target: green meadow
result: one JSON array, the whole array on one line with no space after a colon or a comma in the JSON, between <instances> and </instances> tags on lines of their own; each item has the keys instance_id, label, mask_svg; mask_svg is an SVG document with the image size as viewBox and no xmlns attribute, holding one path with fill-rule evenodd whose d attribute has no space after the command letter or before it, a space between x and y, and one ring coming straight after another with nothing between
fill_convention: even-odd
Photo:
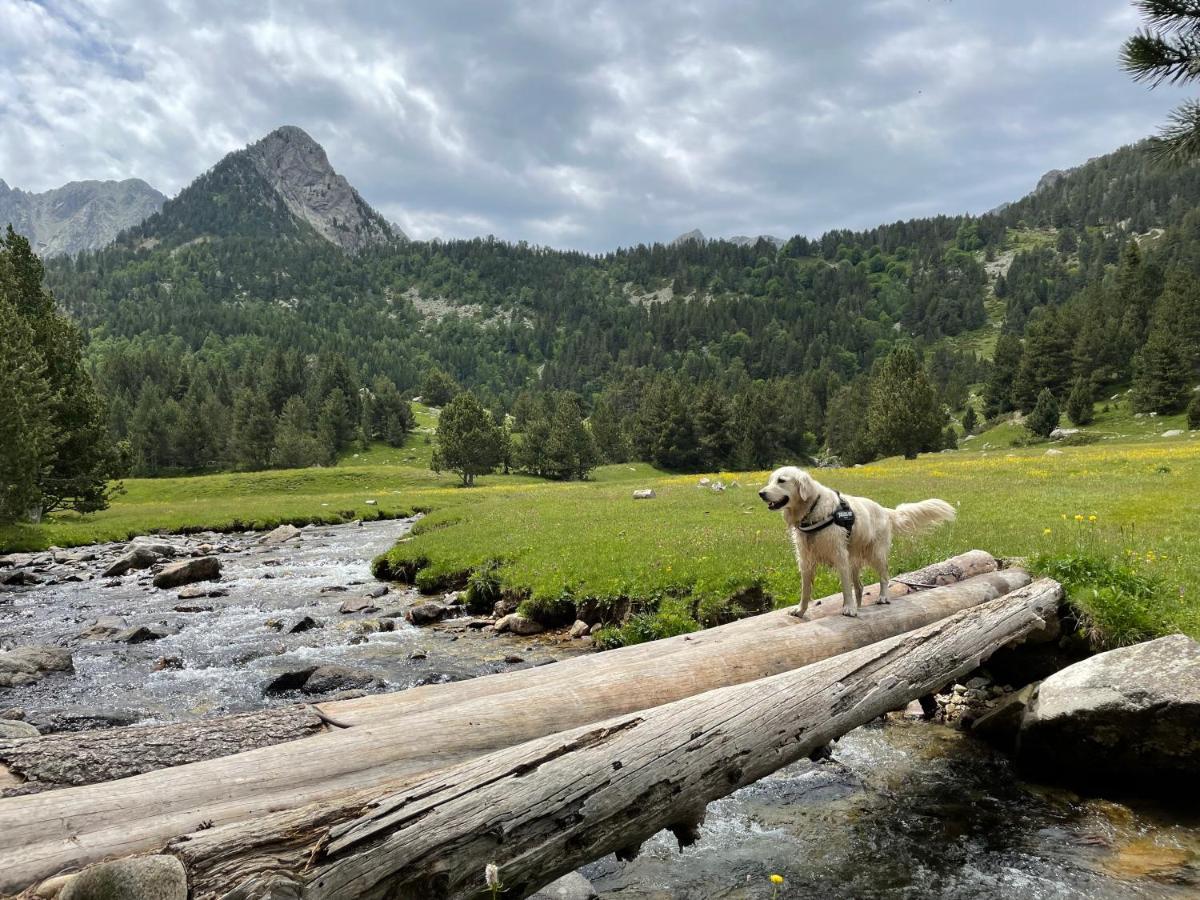
<instances>
[{"instance_id":1,"label":"green meadow","mask_svg":"<svg viewBox=\"0 0 1200 900\"><path fill-rule=\"evenodd\" d=\"M608 643L639 640L702 627L743 612L738 605L792 605L799 595L798 577L780 517L765 509L755 494L766 473L713 473L728 488L720 493L699 485L700 475L671 475L640 464L602 466L588 482L558 483L517 476L488 476L472 489L458 488L455 476L428 471L430 414L424 411L417 430L402 449L380 446L347 456L334 468L130 480L108 510L93 515L55 514L42 524L0 528L0 546L7 550L79 545L157 531L263 529L282 523L331 522L427 512L410 535L376 563L380 575L405 577L429 591L474 584L523 599L525 612L545 618L570 618L581 601L634 612L625 628L605 634ZM815 473L826 484L888 504L937 496L957 506L958 521L920 539L900 541L892 553L893 572L902 572L973 547L1021 559L1063 580L1096 644L1118 644L1179 630L1200 638L1200 437L1160 437L1177 422L1135 419L1116 403L1091 427L1099 440L1082 446L1008 446L1020 429L1002 425L965 444L970 449ZM834 574L823 572L817 586L822 594L837 590ZM633 500L636 488L653 488L655 499Z\"/></svg>"}]
</instances>

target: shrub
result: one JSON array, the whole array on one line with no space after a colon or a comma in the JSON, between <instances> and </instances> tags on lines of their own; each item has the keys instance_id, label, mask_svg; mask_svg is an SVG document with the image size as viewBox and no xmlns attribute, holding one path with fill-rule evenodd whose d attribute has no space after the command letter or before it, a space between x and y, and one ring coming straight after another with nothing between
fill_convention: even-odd
<instances>
[{"instance_id":1,"label":"shrub","mask_svg":"<svg viewBox=\"0 0 1200 900\"><path fill-rule=\"evenodd\" d=\"M1038 397L1035 407L1025 419L1025 427L1034 435L1041 438L1048 438L1053 430L1059 425L1060 411L1058 403L1054 396L1048 388L1043 388Z\"/></svg>"},{"instance_id":2,"label":"shrub","mask_svg":"<svg viewBox=\"0 0 1200 900\"><path fill-rule=\"evenodd\" d=\"M1195 392L1187 408L1187 422L1189 429L1200 429L1200 392Z\"/></svg>"},{"instance_id":3,"label":"shrub","mask_svg":"<svg viewBox=\"0 0 1200 900\"><path fill-rule=\"evenodd\" d=\"M1166 625L1155 611L1154 596L1164 588L1160 580L1139 570L1132 565L1098 551L1085 551L1063 556L1043 554L1033 558L1032 568L1040 574L1054 578L1062 584L1073 607L1080 613L1083 627L1095 646L1120 646L1144 641L1164 632ZM1103 629L1095 623L1103 621Z\"/></svg>"},{"instance_id":4,"label":"shrub","mask_svg":"<svg viewBox=\"0 0 1200 900\"><path fill-rule=\"evenodd\" d=\"M500 561L492 560L471 573L463 599L468 611L474 614L486 614L491 612L496 602L501 599L502 591L497 571Z\"/></svg>"}]
</instances>

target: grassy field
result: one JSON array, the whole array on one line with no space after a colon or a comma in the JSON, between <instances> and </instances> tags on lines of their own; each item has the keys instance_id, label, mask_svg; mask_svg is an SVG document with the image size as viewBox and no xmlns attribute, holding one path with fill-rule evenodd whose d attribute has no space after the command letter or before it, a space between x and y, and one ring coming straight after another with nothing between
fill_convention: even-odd
<instances>
[{"instance_id":1,"label":"grassy field","mask_svg":"<svg viewBox=\"0 0 1200 900\"><path fill-rule=\"evenodd\" d=\"M638 613L614 640L636 640L694 629L732 615L739 595L784 605L795 603L800 585L779 516L766 510L754 494L766 473L721 473L729 489L719 494L698 486L700 476L663 474L643 465L603 466L590 482L560 484L513 476L489 476L469 491L427 469L433 413L422 410L418 430L402 448L377 447L348 455L334 468L129 481L110 509L92 516L57 514L42 524L0 528L0 547L11 550L77 545L156 531L271 527L282 522L329 522L430 510L409 537L381 560L381 571L406 574L427 590L463 584L474 572L477 585L521 596L532 615L571 617L576 603L587 601ZM1200 637L1200 503L1200 438L1189 434L1163 439L1162 432L1182 425L1173 418L1135 419L1124 397L1097 416L1095 443L1047 455L1047 445L1011 447L1024 430L1008 423L981 435L954 452L818 473L821 480L845 492L867 495L888 505L937 495L958 506L960 521L921 540L900 542L892 555L896 573L975 547L1005 556L1021 556L1066 582L1099 643L1122 643L1176 630ZM647 486L657 491L653 501L633 501L632 490ZM834 576L826 571L817 584L823 594L838 589Z\"/></svg>"}]
</instances>

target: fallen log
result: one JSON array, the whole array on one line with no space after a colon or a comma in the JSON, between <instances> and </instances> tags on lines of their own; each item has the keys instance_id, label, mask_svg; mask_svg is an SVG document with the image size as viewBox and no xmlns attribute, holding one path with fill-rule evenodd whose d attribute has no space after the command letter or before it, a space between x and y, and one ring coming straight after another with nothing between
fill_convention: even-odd
<instances>
[{"instance_id":1,"label":"fallen log","mask_svg":"<svg viewBox=\"0 0 1200 900\"><path fill-rule=\"evenodd\" d=\"M359 726L227 757L152 772L117 781L0 800L0 890L15 890L64 868L154 848L172 837L194 831L198 822L231 823L348 795L397 779L413 778L487 752L613 716L657 706L714 688L743 683L801 666L923 626L1029 583L1026 573L1007 569L863 610L858 620L837 615L807 622L782 614L778 627L715 639L707 631L640 647L642 653L630 665L554 666L539 670L546 675L498 695L472 697L444 707L421 708ZM283 836L264 830L263 842L291 843L290 833L302 827L287 825ZM659 643L673 648L659 658L650 652ZM613 653L587 658L600 664Z\"/></svg>"},{"instance_id":2,"label":"fallen log","mask_svg":"<svg viewBox=\"0 0 1200 900\"><path fill-rule=\"evenodd\" d=\"M102 729L47 736L31 740L0 741L0 797L102 782L170 767L213 759L321 733L311 709L289 707L159 726L149 729ZM630 677L638 661L655 664L668 653L721 643L736 636L798 626L798 620L781 609L689 635L567 660L552 668L540 667L448 684L424 686L404 691L320 704L315 710L342 725L362 726L421 711L444 710L457 703L485 696L496 702L501 695L590 673L612 672L612 677ZM985 551L975 550L893 578L890 596L894 598L940 586L947 586L997 569L997 561ZM840 613L840 593L814 602L807 618L812 621ZM865 588L864 606L877 602L878 584Z\"/></svg>"},{"instance_id":3,"label":"fallen log","mask_svg":"<svg viewBox=\"0 0 1200 900\"><path fill-rule=\"evenodd\" d=\"M327 806L322 823L306 831L305 841L287 854L266 851L261 844L262 820L186 835L165 848L184 862L193 898L240 900L271 895L317 900L415 900L479 897L488 894L483 875L488 863L496 863L506 896L521 897L582 864L612 852L631 859L642 842L665 827L673 831L683 846L694 841L707 804L810 754L849 731L967 674L998 649L1024 640L1054 620L1063 592L1055 581L1045 578L1021 590L913 631L795 670L559 733L479 757L378 797L364 810L340 823Z\"/></svg>"}]
</instances>

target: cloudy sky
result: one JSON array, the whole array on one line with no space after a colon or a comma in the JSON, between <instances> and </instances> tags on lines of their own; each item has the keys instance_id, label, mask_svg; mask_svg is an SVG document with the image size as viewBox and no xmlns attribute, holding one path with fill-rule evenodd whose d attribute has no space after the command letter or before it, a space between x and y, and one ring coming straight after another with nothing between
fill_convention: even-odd
<instances>
[{"instance_id":1,"label":"cloudy sky","mask_svg":"<svg viewBox=\"0 0 1200 900\"><path fill-rule=\"evenodd\" d=\"M171 196L218 159L282 124L299 125L325 146L333 164L377 208L415 238L481 235L592 250L670 238L695 227L710 235L808 233L942 212L981 212L1026 193L1045 170L1070 166L1153 132L1182 93L1136 85L1117 67L1117 48L1139 23L1128 0L948 0L601 2L383 2L172 0L0 0L0 177L16 187L40 191L73 179L141 177Z\"/></svg>"}]
</instances>

